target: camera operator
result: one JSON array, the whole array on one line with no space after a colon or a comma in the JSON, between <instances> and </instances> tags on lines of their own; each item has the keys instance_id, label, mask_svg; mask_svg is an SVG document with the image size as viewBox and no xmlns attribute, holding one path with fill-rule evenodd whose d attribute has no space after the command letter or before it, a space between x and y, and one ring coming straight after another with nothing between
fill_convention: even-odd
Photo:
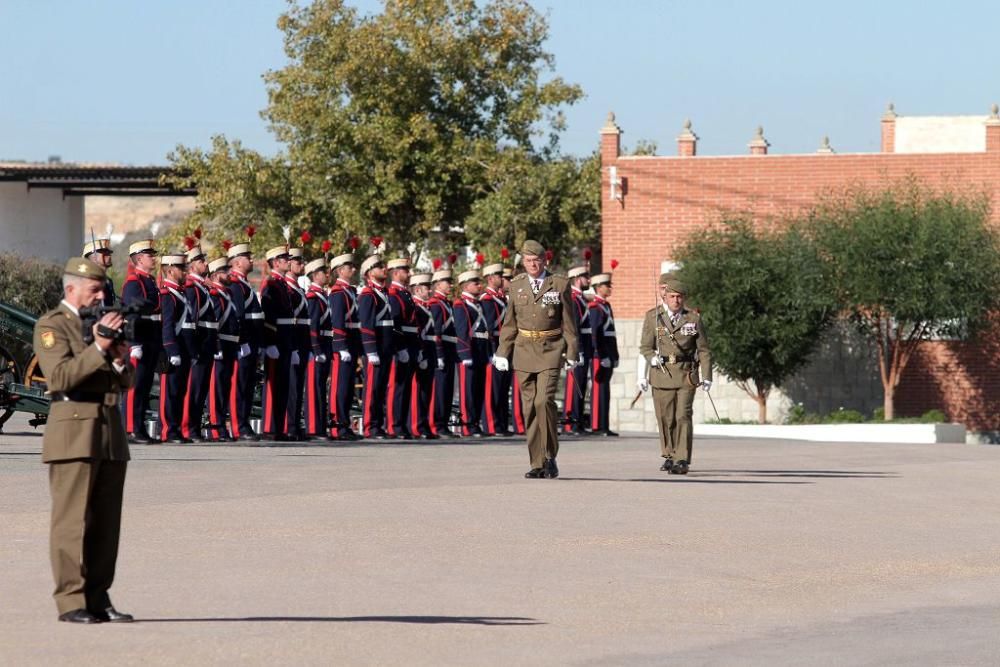
<instances>
[{"instance_id":1,"label":"camera operator","mask_svg":"<svg viewBox=\"0 0 1000 667\"><path fill-rule=\"evenodd\" d=\"M79 311L102 301L106 275L104 268L82 257L68 260L63 276L64 298L58 307L39 318L34 331L34 347L52 399L43 441L43 461L49 465L51 499L50 556L56 586L54 593L60 621L76 623L129 622L133 617L115 610L107 593L113 582L118 548L123 488L129 452L118 403L122 391L131 386L133 375L128 359L129 348L121 333L125 323L119 312L106 313L92 328L93 343L85 343Z\"/></svg>"}]
</instances>

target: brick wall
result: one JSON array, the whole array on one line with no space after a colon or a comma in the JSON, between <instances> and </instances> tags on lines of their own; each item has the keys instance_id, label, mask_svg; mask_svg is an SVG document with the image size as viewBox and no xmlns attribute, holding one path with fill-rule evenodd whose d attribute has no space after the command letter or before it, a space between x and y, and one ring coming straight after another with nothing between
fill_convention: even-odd
<instances>
[{"instance_id":1,"label":"brick wall","mask_svg":"<svg viewBox=\"0 0 1000 667\"><path fill-rule=\"evenodd\" d=\"M620 156L620 130L611 115L601 133L602 181L602 256L621 262L615 274L614 307L618 320L637 319L655 303L655 280L661 261L672 258L676 248L695 231L719 220L726 212L752 212L759 220L800 211L814 203L819 195L856 183L875 186L914 176L931 185L982 189L994 199L993 221L1000 224L1000 119L985 120L986 152L971 153L894 153L893 149L894 113L881 118L882 153L842 154L828 152L800 155L749 154L734 156L696 156L696 137L688 124L678 138L678 156ZM912 360L896 398L899 416L915 415L932 408L942 408L951 419L964 421L972 431L1000 431L1000 334L974 344L927 343ZM618 198L612 199L611 174L616 175ZM627 349L626 358L638 351Z\"/></svg>"}]
</instances>

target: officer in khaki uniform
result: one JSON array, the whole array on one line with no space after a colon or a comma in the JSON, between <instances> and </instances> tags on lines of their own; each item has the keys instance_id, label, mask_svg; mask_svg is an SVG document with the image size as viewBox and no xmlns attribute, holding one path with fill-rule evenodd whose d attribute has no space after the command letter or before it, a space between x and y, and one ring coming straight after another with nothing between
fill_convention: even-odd
<instances>
[{"instance_id":1,"label":"officer in khaki uniform","mask_svg":"<svg viewBox=\"0 0 1000 667\"><path fill-rule=\"evenodd\" d=\"M56 586L54 596L61 621L78 623L129 622L133 617L115 610L107 593L114 579L119 537L123 488L129 454L125 430L118 404L121 392L131 386L133 378L127 342L99 335L98 326L119 331L125 323L118 313L107 313L94 328L94 343L85 343L79 310L102 301L106 275L104 268L82 257L69 259L64 271L64 298L59 306L43 315L36 323L33 344L52 399L43 441L43 462L48 463L52 506L50 536L50 557Z\"/></svg>"},{"instance_id":2,"label":"officer in khaki uniform","mask_svg":"<svg viewBox=\"0 0 1000 667\"><path fill-rule=\"evenodd\" d=\"M640 354L649 362L648 378L639 378L639 388L643 391L652 385L654 406L661 440L661 455L665 459L660 469L673 474L687 474L691 459L693 438L692 419L694 392L700 386L706 391L710 390L712 377L711 356L707 336L699 313L684 308L686 287L672 274L664 273L659 280L660 305L645 314L640 340Z\"/></svg>"},{"instance_id":3,"label":"officer in khaki uniform","mask_svg":"<svg viewBox=\"0 0 1000 667\"><path fill-rule=\"evenodd\" d=\"M558 451L558 418L554 399L561 368L572 369L578 362L578 324L567 277L546 273L545 249L537 241L527 240L520 251L526 272L512 279L507 311L501 328L499 345L494 357L494 365L499 372L509 370L513 353L513 368L519 383L531 465L526 478L557 478L556 458Z\"/></svg>"}]
</instances>

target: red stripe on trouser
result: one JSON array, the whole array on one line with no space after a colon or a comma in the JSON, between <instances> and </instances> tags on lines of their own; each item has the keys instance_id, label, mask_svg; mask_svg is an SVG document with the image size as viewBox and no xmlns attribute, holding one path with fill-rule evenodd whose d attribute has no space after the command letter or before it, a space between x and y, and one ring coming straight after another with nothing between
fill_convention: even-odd
<instances>
[{"instance_id":1,"label":"red stripe on trouser","mask_svg":"<svg viewBox=\"0 0 1000 667\"><path fill-rule=\"evenodd\" d=\"M133 387L128 390L126 398L126 430L130 433L134 433L134 408L135 388ZM133 376L134 378L137 366L137 360L130 356L130 362L133 372Z\"/></svg>"},{"instance_id":2,"label":"red stripe on trouser","mask_svg":"<svg viewBox=\"0 0 1000 667\"><path fill-rule=\"evenodd\" d=\"M470 435L469 419L466 402L466 385L467 381L466 372L467 367L462 363L459 367L460 391L460 407L462 419L462 435Z\"/></svg>"},{"instance_id":3,"label":"red stripe on trouser","mask_svg":"<svg viewBox=\"0 0 1000 667\"><path fill-rule=\"evenodd\" d=\"M600 385L602 384L598 379L598 373L601 367L599 358L594 358L592 364L591 413L592 420L591 428L596 431L599 427L599 403Z\"/></svg>"},{"instance_id":4,"label":"red stripe on trouser","mask_svg":"<svg viewBox=\"0 0 1000 667\"><path fill-rule=\"evenodd\" d=\"M192 384L192 379L193 373L191 368L189 368L188 379L184 399L184 403L182 413L182 421L181 425L182 435L185 437L190 437L190 412L189 408L190 404ZM196 434L200 437L200 433Z\"/></svg>"},{"instance_id":5,"label":"red stripe on trouser","mask_svg":"<svg viewBox=\"0 0 1000 667\"><path fill-rule=\"evenodd\" d=\"M487 365L486 370L485 393L484 399L487 422L487 430L489 434L496 434L495 419L493 409L493 365Z\"/></svg>"},{"instance_id":6,"label":"red stripe on trouser","mask_svg":"<svg viewBox=\"0 0 1000 667\"><path fill-rule=\"evenodd\" d=\"M231 381L230 394L230 413L231 433L233 437L240 437L240 432L237 393L239 381L238 360L234 360L233 365L233 373Z\"/></svg>"},{"instance_id":7,"label":"red stripe on trouser","mask_svg":"<svg viewBox=\"0 0 1000 667\"><path fill-rule=\"evenodd\" d=\"M313 435L317 434L317 419L318 407L317 394L315 380L315 361L313 357L308 361L307 368L307 399L308 401L307 414L309 426L309 433Z\"/></svg>"},{"instance_id":8,"label":"red stripe on trouser","mask_svg":"<svg viewBox=\"0 0 1000 667\"><path fill-rule=\"evenodd\" d=\"M420 390L417 376L420 371L415 371L411 379L410 421L410 432L412 436L417 436L421 434L418 427L418 414L419 404L418 395Z\"/></svg>"},{"instance_id":9,"label":"red stripe on trouser","mask_svg":"<svg viewBox=\"0 0 1000 667\"><path fill-rule=\"evenodd\" d=\"M341 358L339 353L335 353L332 360L329 405L333 423L330 430L331 435L335 437L339 437L339 426L341 422L341 415L339 415L337 408L337 402L339 383L339 369L341 362Z\"/></svg>"},{"instance_id":10,"label":"red stripe on trouser","mask_svg":"<svg viewBox=\"0 0 1000 667\"><path fill-rule=\"evenodd\" d=\"M367 364L367 371L365 381L365 388L364 423L364 431L366 436L370 436L371 432L371 410L373 387L373 364L369 361Z\"/></svg>"},{"instance_id":11,"label":"red stripe on trouser","mask_svg":"<svg viewBox=\"0 0 1000 667\"><path fill-rule=\"evenodd\" d=\"M209 434L211 438L216 439L220 437L220 430L211 425L218 424L218 420L219 416L216 404L217 399L216 376L216 370L213 362L212 371L209 383L209 422L210 420Z\"/></svg>"},{"instance_id":12,"label":"red stripe on trouser","mask_svg":"<svg viewBox=\"0 0 1000 667\"><path fill-rule=\"evenodd\" d=\"M575 375L572 369L568 369L567 374L566 383L564 416L565 420L564 431L570 433L574 425L571 420L572 411L575 398L575 390L574 386Z\"/></svg>"},{"instance_id":13,"label":"red stripe on trouser","mask_svg":"<svg viewBox=\"0 0 1000 667\"><path fill-rule=\"evenodd\" d=\"M432 379L429 409L429 426L430 430L434 435L438 434L436 415L435 416L436 406L436 387L437 381L435 372L435 375Z\"/></svg>"},{"instance_id":14,"label":"red stripe on trouser","mask_svg":"<svg viewBox=\"0 0 1000 667\"><path fill-rule=\"evenodd\" d=\"M515 426L516 433L524 433L525 429L523 417L523 412L521 402L521 392L519 382L516 375L514 375L513 382L512 402L514 410Z\"/></svg>"},{"instance_id":15,"label":"red stripe on trouser","mask_svg":"<svg viewBox=\"0 0 1000 667\"><path fill-rule=\"evenodd\" d=\"M386 423L389 435L396 435L394 424L395 420L394 404L395 392L397 363L395 359L391 362L388 389L386 396Z\"/></svg>"},{"instance_id":16,"label":"red stripe on trouser","mask_svg":"<svg viewBox=\"0 0 1000 667\"><path fill-rule=\"evenodd\" d=\"M267 373L265 382L264 413L264 423L262 431L266 433L274 433L275 412L273 402L274 401L272 389L273 384L276 373L275 367L277 364L277 360L269 359L267 362Z\"/></svg>"},{"instance_id":17,"label":"red stripe on trouser","mask_svg":"<svg viewBox=\"0 0 1000 667\"><path fill-rule=\"evenodd\" d=\"M168 426L166 418L165 405L168 398L168 392L167 373L161 373L160 390L159 413L161 425L161 440L167 440Z\"/></svg>"}]
</instances>

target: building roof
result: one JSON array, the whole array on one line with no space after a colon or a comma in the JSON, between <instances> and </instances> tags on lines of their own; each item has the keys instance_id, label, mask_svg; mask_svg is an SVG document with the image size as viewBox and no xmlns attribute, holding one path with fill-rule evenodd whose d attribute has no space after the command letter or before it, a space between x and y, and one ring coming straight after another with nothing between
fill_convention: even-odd
<instances>
[{"instance_id":1,"label":"building roof","mask_svg":"<svg viewBox=\"0 0 1000 667\"><path fill-rule=\"evenodd\" d=\"M112 196L194 196L198 192L193 188L175 188L161 181L164 177L177 174L173 168L162 166L147 166L81 165L62 163L30 163L0 162L0 182L24 182L28 188L61 189L64 196L85 196L89 195Z\"/></svg>"}]
</instances>

